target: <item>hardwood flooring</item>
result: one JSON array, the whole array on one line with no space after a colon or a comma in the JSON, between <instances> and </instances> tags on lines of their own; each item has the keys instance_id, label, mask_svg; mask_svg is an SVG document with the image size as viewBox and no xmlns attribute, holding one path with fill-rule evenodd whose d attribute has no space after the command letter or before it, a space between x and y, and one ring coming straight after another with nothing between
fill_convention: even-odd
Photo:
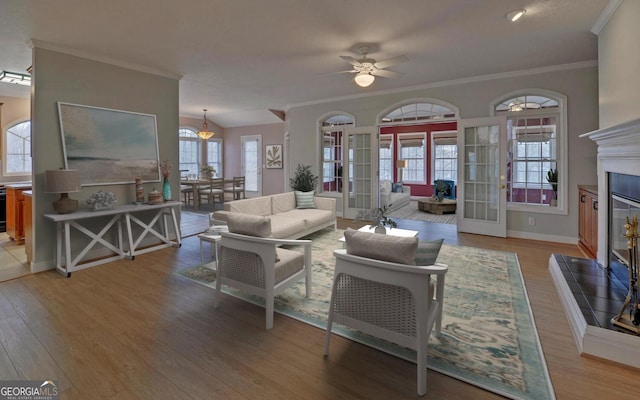
<instances>
[{"instance_id":1,"label":"hardwood flooring","mask_svg":"<svg viewBox=\"0 0 640 400\"><path fill-rule=\"evenodd\" d=\"M416 399L415 365L340 337L333 337L330 357L323 358L324 331L276 313L272 331L264 330L264 309L225 295L218 311L213 309L213 291L172 273L178 270L199 263L199 244L196 236L184 238L182 248L169 248L76 272L66 279L53 270L0 283L0 376L2 380L17 379L58 380L63 399ZM548 258L553 253L581 256L576 246L519 239L504 239L457 233L455 226L413 221L399 221L399 227L418 230L422 238L444 237L446 243L517 252L557 399L636 399L640 390L639 371L604 361L579 356L548 271ZM427 399L499 399L497 395L429 370ZM350 221L340 220L339 227L356 226Z\"/></svg>"}]
</instances>

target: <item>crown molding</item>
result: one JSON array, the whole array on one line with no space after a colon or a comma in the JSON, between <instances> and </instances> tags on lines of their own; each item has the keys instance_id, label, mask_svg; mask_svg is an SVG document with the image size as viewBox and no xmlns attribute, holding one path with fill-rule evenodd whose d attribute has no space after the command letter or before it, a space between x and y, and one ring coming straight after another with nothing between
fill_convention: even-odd
<instances>
[{"instance_id":1,"label":"crown molding","mask_svg":"<svg viewBox=\"0 0 640 400\"><path fill-rule=\"evenodd\" d=\"M610 0L608 4L603 11L591 29L591 32L597 35L601 32L601 30L605 27L609 20L613 15L623 0Z\"/></svg>"},{"instance_id":2,"label":"crown molding","mask_svg":"<svg viewBox=\"0 0 640 400\"><path fill-rule=\"evenodd\" d=\"M321 104L338 101L350 100L363 98L419 90L473 83L494 80L526 76L552 72L562 71L593 67L598 65L597 60L589 60L580 62L564 64L500 73L470 77L418 85L408 86L392 89L366 93L367 94L358 94L293 104L287 105L283 110L288 111L293 108L305 106Z\"/></svg>"},{"instance_id":3,"label":"crown molding","mask_svg":"<svg viewBox=\"0 0 640 400\"><path fill-rule=\"evenodd\" d=\"M32 39L29 43L30 47L48 50L57 52L82 58L100 62L141 72L147 73L171 79L179 80L183 77L182 75L145 66L120 60L110 57L93 54L73 49L36 39Z\"/></svg>"}]
</instances>

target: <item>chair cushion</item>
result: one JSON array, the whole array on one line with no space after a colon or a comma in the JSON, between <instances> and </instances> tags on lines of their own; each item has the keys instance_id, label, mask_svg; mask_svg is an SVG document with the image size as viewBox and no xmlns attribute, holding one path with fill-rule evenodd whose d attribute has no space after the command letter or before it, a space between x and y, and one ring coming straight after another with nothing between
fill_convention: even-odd
<instances>
[{"instance_id":1,"label":"chair cushion","mask_svg":"<svg viewBox=\"0 0 640 400\"><path fill-rule=\"evenodd\" d=\"M275 278L275 282L278 283L294 274L302 269L304 265L304 253L297 251L278 248L276 250Z\"/></svg>"},{"instance_id":2,"label":"chair cushion","mask_svg":"<svg viewBox=\"0 0 640 400\"><path fill-rule=\"evenodd\" d=\"M295 191L296 203L296 208L300 209L315 208L314 197L314 191L307 192Z\"/></svg>"},{"instance_id":3,"label":"chair cushion","mask_svg":"<svg viewBox=\"0 0 640 400\"><path fill-rule=\"evenodd\" d=\"M227 213L227 220L229 232L259 237L272 237L271 225L271 221L269 217L259 216L247 214L235 213Z\"/></svg>"},{"instance_id":4,"label":"chair cushion","mask_svg":"<svg viewBox=\"0 0 640 400\"><path fill-rule=\"evenodd\" d=\"M415 257L418 241L418 237L403 237L381 234L362 232L348 228L345 232L346 249L348 254L385 261L410 265L415 265Z\"/></svg>"},{"instance_id":5,"label":"chair cushion","mask_svg":"<svg viewBox=\"0 0 640 400\"><path fill-rule=\"evenodd\" d=\"M415 256L415 264L421 266L426 266L435 264L437 258L442 245L444 239L435 239L437 240L425 241L419 241Z\"/></svg>"}]
</instances>

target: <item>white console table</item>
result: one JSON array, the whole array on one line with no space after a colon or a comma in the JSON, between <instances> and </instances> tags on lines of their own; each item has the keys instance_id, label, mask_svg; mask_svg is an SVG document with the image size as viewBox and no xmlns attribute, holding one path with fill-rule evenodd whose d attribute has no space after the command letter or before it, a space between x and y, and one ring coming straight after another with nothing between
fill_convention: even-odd
<instances>
[{"instance_id":1,"label":"white console table","mask_svg":"<svg viewBox=\"0 0 640 400\"><path fill-rule=\"evenodd\" d=\"M57 223L56 268L59 272L68 277L72 272L102 264L127 257L133 259L136 255L172 246L181 246L180 233L174 208L182 206L179 201L169 201L159 204L152 205L146 204L140 205L132 204L117 206L112 209L99 211L84 210L68 214L44 214L45 218ZM71 227L91 239L73 259L71 245ZM96 244L100 244L113 253L113 255L95 260L84 262L86 255ZM100 217L111 217L105 225L101 227L97 234L86 227L88 221ZM161 243L149 247L139 248L144 238L150 234L159 239ZM149 223L145 222L134 215L143 212L155 212ZM112 243L105 239L105 235L114 229L117 236L116 243ZM124 247L122 228L122 221L125 222L128 246ZM134 223L143 229L139 236L135 237L132 227ZM172 240L169 236L170 232L167 220L169 216L176 239ZM64 266L62 259L63 243L65 259Z\"/></svg>"}]
</instances>

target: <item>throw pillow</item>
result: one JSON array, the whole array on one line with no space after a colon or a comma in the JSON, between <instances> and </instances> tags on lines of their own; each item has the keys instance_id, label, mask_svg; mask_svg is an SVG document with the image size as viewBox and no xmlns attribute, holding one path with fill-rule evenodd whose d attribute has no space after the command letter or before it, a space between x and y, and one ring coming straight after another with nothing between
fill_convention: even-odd
<instances>
[{"instance_id":1,"label":"throw pillow","mask_svg":"<svg viewBox=\"0 0 640 400\"><path fill-rule=\"evenodd\" d=\"M392 184L390 181L386 180L380 182L380 193L390 193L392 189Z\"/></svg>"},{"instance_id":2,"label":"throw pillow","mask_svg":"<svg viewBox=\"0 0 640 400\"><path fill-rule=\"evenodd\" d=\"M392 186L392 192L397 193L402 193L403 191L403 183L401 182L394 182Z\"/></svg>"},{"instance_id":3,"label":"throw pillow","mask_svg":"<svg viewBox=\"0 0 640 400\"><path fill-rule=\"evenodd\" d=\"M314 191L307 192L295 191L296 203L296 208L301 209L315 208L314 195Z\"/></svg>"},{"instance_id":4,"label":"throw pillow","mask_svg":"<svg viewBox=\"0 0 640 400\"><path fill-rule=\"evenodd\" d=\"M348 254L385 261L402 264L415 265L414 259L418 243L417 237L403 237L365 232L362 232L349 228L345 232L346 249Z\"/></svg>"},{"instance_id":5,"label":"throw pillow","mask_svg":"<svg viewBox=\"0 0 640 400\"><path fill-rule=\"evenodd\" d=\"M437 240L425 241L419 241L415 255L415 265L426 266L435 264L437 258L442 245L444 239L435 239Z\"/></svg>"},{"instance_id":6,"label":"throw pillow","mask_svg":"<svg viewBox=\"0 0 640 400\"><path fill-rule=\"evenodd\" d=\"M271 226L271 220L269 217L237 213L227 213L227 220L229 232L259 237L272 237Z\"/></svg>"}]
</instances>

